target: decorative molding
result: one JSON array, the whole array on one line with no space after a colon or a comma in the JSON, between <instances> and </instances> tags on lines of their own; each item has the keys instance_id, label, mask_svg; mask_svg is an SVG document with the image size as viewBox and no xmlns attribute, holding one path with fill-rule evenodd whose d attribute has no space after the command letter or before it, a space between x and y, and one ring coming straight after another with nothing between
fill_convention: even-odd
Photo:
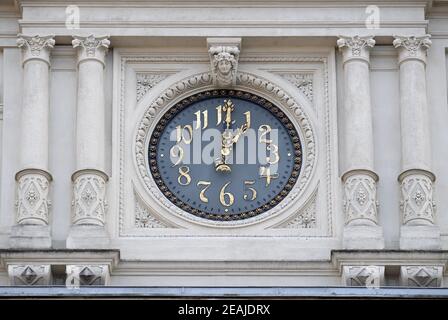
<instances>
[{"instance_id":1,"label":"decorative molding","mask_svg":"<svg viewBox=\"0 0 448 320\"><path fill-rule=\"evenodd\" d=\"M433 225L435 221L435 211L436 207L435 202L433 199L433 186L434 176L431 174L421 170L412 170L400 175L399 179L401 183L401 197L400 206L402 213L403 225Z\"/></svg>"},{"instance_id":2,"label":"decorative molding","mask_svg":"<svg viewBox=\"0 0 448 320\"><path fill-rule=\"evenodd\" d=\"M16 179L18 184L17 191L17 199L16 203L17 213L17 224L29 224L48 225L49 219L49 210L51 206L51 202L49 199L49 191L51 176L43 170L26 169L16 174Z\"/></svg>"},{"instance_id":3,"label":"decorative molding","mask_svg":"<svg viewBox=\"0 0 448 320\"><path fill-rule=\"evenodd\" d=\"M139 195L134 190L135 206L135 214L134 221L135 227L140 228L167 228L172 227L167 224L154 216L150 211L143 203Z\"/></svg>"},{"instance_id":4,"label":"decorative molding","mask_svg":"<svg viewBox=\"0 0 448 320\"><path fill-rule=\"evenodd\" d=\"M108 40L109 36L101 36L95 37L94 35L90 35L86 37L80 36L73 36L72 44L74 48L78 48L78 63L84 60L91 59L96 60L100 62L104 65L104 60L110 44L110 41Z\"/></svg>"},{"instance_id":5,"label":"decorative molding","mask_svg":"<svg viewBox=\"0 0 448 320\"><path fill-rule=\"evenodd\" d=\"M317 222L316 202L317 198L318 188L313 193L308 201L302 209L298 213L288 220L275 227L277 229L293 229L312 228L316 228Z\"/></svg>"},{"instance_id":6,"label":"decorative molding","mask_svg":"<svg viewBox=\"0 0 448 320\"><path fill-rule=\"evenodd\" d=\"M344 184L344 209L346 220L346 224L348 225L356 220L371 221L367 224L372 224L372 221L376 226L378 223L377 210L379 206L376 195L376 184L377 178L376 174L365 171L359 170L350 172L342 177Z\"/></svg>"},{"instance_id":7,"label":"decorative molding","mask_svg":"<svg viewBox=\"0 0 448 320\"><path fill-rule=\"evenodd\" d=\"M8 272L11 286L34 286L32 285L46 286L51 285L52 276L51 273L51 265L8 265Z\"/></svg>"},{"instance_id":8,"label":"decorative molding","mask_svg":"<svg viewBox=\"0 0 448 320\"><path fill-rule=\"evenodd\" d=\"M160 73L137 73L136 78L137 76L137 83L136 94L137 102L139 102L147 92L160 82L167 78L167 77L172 74L164 73L166 74Z\"/></svg>"},{"instance_id":9,"label":"decorative molding","mask_svg":"<svg viewBox=\"0 0 448 320\"><path fill-rule=\"evenodd\" d=\"M402 286L411 287L442 287L443 271L443 266L401 266L400 271L400 282Z\"/></svg>"},{"instance_id":10,"label":"decorative molding","mask_svg":"<svg viewBox=\"0 0 448 320\"><path fill-rule=\"evenodd\" d=\"M343 266L343 283L347 286L351 287L356 286L362 286L372 288L379 287L384 284L384 278L385 266Z\"/></svg>"},{"instance_id":11,"label":"decorative molding","mask_svg":"<svg viewBox=\"0 0 448 320\"><path fill-rule=\"evenodd\" d=\"M399 64L406 60L411 59L416 59L426 63L426 59L427 51L430 47L432 43L430 39L432 35L427 35L421 36L394 36L395 38L393 44L395 48L399 49Z\"/></svg>"},{"instance_id":12,"label":"decorative molding","mask_svg":"<svg viewBox=\"0 0 448 320\"><path fill-rule=\"evenodd\" d=\"M369 48L373 48L375 44L375 40L374 40L373 36L363 36L361 37L357 35L355 36L340 36L337 41L337 45L339 49L343 52L344 59L344 63L352 59L360 59L369 62Z\"/></svg>"},{"instance_id":13,"label":"decorative molding","mask_svg":"<svg viewBox=\"0 0 448 320\"><path fill-rule=\"evenodd\" d=\"M279 73L277 74L286 80L291 83L302 92L311 104L313 104L314 97L313 88L313 74L311 73Z\"/></svg>"},{"instance_id":14,"label":"decorative molding","mask_svg":"<svg viewBox=\"0 0 448 320\"><path fill-rule=\"evenodd\" d=\"M325 168L326 194L325 201L327 210L326 219L328 228L324 235L317 235L331 238L334 234L333 218L334 210L334 184L332 158L332 120L333 115L330 106L329 65L327 56L308 56L260 55L246 55L241 57L239 61L251 63L319 63L322 67L323 89L323 124L325 128L323 139L325 154L324 164ZM125 160L126 154L125 141L125 120L126 82L125 72L130 63L147 63L162 62L203 63L209 61L200 56L175 55L171 56L123 54L120 58L118 65L120 72L118 84L120 89L119 108L119 126L120 130L119 147L119 177L118 181L119 187L118 213L119 217L119 236L135 236L136 234L128 229L128 213L126 209L125 182ZM196 75L173 84L161 95L148 107L147 112L150 116L144 120L147 126L151 126L152 120L157 114L156 109L171 104L173 99L189 91L196 92L202 87L212 86L212 81L210 75ZM170 211L169 204L165 205L163 197L158 201ZM149 178L142 177L146 186L151 182ZM307 161L313 162L316 155L312 154ZM149 190L148 194L153 198L156 194ZM310 142L309 147L314 148L315 144L311 141L306 142ZM136 162L138 175L140 169ZM310 166L308 170L312 171L314 166ZM139 237L144 235L138 232ZM303 146L308 149L308 144ZM304 119L305 125L308 119ZM287 107L284 102L283 107Z\"/></svg>"},{"instance_id":15,"label":"decorative molding","mask_svg":"<svg viewBox=\"0 0 448 320\"><path fill-rule=\"evenodd\" d=\"M105 215L107 210L106 191L107 175L97 170L85 170L77 172L73 176L73 198L72 202L73 218L73 224L77 224L82 225L86 224L104 226L105 220Z\"/></svg>"},{"instance_id":16,"label":"decorative molding","mask_svg":"<svg viewBox=\"0 0 448 320\"><path fill-rule=\"evenodd\" d=\"M34 59L38 59L43 61L49 64L50 51L55 45L54 35L44 36L34 35L36 36L29 36L21 34L18 34L17 44L20 49L21 47L24 54L23 59L23 63L30 60Z\"/></svg>"},{"instance_id":17,"label":"decorative molding","mask_svg":"<svg viewBox=\"0 0 448 320\"><path fill-rule=\"evenodd\" d=\"M81 286L104 286L110 284L110 271L108 265L66 265L67 282L75 286L78 284Z\"/></svg>"},{"instance_id":18,"label":"decorative molding","mask_svg":"<svg viewBox=\"0 0 448 320\"><path fill-rule=\"evenodd\" d=\"M241 43L241 39L231 39L207 38L208 50L211 66L211 73L214 85L220 87L227 87L236 85L236 80L240 50Z\"/></svg>"}]
</instances>

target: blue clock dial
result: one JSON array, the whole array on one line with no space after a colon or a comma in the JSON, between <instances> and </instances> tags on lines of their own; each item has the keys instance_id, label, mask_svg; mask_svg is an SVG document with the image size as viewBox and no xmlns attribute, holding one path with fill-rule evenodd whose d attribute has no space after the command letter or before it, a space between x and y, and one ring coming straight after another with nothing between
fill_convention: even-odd
<instances>
[{"instance_id":1,"label":"blue clock dial","mask_svg":"<svg viewBox=\"0 0 448 320\"><path fill-rule=\"evenodd\" d=\"M302 161L302 152L300 140L296 130L286 115L277 107L270 102L251 93L231 90L214 90L200 93L185 99L174 106L160 119L149 141L149 158L150 170L156 183L165 196L178 207L192 214L206 219L227 221L246 219L260 214L279 204L293 187L299 177Z\"/></svg>"}]
</instances>

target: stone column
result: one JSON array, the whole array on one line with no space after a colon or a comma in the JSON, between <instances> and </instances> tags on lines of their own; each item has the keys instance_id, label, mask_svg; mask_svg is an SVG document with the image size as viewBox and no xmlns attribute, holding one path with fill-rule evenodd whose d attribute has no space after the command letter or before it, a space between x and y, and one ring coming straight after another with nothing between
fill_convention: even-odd
<instances>
[{"instance_id":1,"label":"stone column","mask_svg":"<svg viewBox=\"0 0 448 320\"><path fill-rule=\"evenodd\" d=\"M20 171L16 174L17 188L17 208L16 225L11 228L10 245L14 248L51 248L51 240L49 222L49 209L50 205L49 194L50 183L52 179L48 169L48 141L49 119L49 78L50 52L55 43L53 36L28 36L19 34L17 42L23 53L23 96L21 118Z\"/></svg>"},{"instance_id":2,"label":"stone column","mask_svg":"<svg viewBox=\"0 0 448 320\"><path fill-rule=\"evenodd\" d=\"M397 36L393 43L399 54L398 60L400 72L400 101L401 123L402 165L402 172L398 178L401 185L401 200L402 226L400 232L400 249L440 249L440 230L435 224L435 206L433 200L433 186L435 177L431 170L431 153L426 84L426 55L431 43L429 35L405 37Z\"/></svg>"},{"instance_id":3,"label":"stone column","mask_svg":"<svg viewBox=\"0 0 448 320\"><path fill-rule=\"evenodd\" d=\"M107 204L106 199L106 186L108 177L104 170L105 162L105 111L104 88L104 78L105 56L110 43L107 36L97 37L91 35L87 37L74 36L73 45L78 51L78 81L76 137L76 161L77 171L72 175L73 187L73 194L72 211L73 222L67 242L67 248L107 248L109 244L109 238L105 228Z\"/></svg>"},{"instance_id":4,"label":"stone column","mask_svg":"<svg viewBox=\"0 0 448 320\"><path fill-rule=\"evenodd\" d=\"M347 249L384 249L384 242L382 228L378 225L376 187L378 177L374 170L374 158L372 118L370 91L369 49L376 45L374 40L371 36L363 37L356 36L352 37L340 37L337 44L343 55L344 83L344 133L346 170L342 177L345 194L344 198L345 224L343 234L343 247Z\"/></svg>"}]
</instances>

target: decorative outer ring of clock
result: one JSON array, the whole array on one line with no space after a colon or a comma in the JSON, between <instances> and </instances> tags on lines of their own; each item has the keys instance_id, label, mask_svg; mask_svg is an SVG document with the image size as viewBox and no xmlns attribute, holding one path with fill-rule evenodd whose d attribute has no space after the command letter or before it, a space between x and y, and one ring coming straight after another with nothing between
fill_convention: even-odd
<instances>
[{"instance_id":1,"label":"decorative outer ring of clock","mask_svg":"<svg viewBox=\"0 0 448 320\"><path fill-rule=\"evenodd\" d=\"M149 141L148 156L150 171L156 184L165 197L175 205L188 213L201 218L216 221L236 221L251 218L259 215L271 209L280 203L289 193L293 188L297 181L302 167L302 148L300 139L296 129L290 119L279 108L269 101L252 93L240 90L221 89L204 91L190 96L177 103L164 114L156 125L152 133ZM210 98L215 98L218 97L223 97L237 98L255 103L271 112L287 129L292 141L294 148L294 166L286 185L273 199L257 208L249 211L236 214L214 214L202 211L192 207L175 196L169 189L164 182L159 171L157 164L157 147L159 140L167 125L178 113L192 104Z\"/></svg>"}]
</instances>

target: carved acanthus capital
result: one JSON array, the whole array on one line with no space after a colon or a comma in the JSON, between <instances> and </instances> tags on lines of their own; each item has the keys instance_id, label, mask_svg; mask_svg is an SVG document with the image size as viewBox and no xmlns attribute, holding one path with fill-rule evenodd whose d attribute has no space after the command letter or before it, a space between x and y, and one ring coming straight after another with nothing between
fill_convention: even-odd
<instances>
[{"instance_id":1,"label":"carved acanthus capital","mask_svg":"<svg viewBox=\"0 0 448 320\"><path fill-rule=\"evenodd\" d=\"M401 285L408 287L442 287L443 271L443 266L401 266L400 271L400 281Z\"/></svg>"},{"instance_id":2,"label":"carved acanthus capital","mask_svg":"<svg viewBox=\"0 0 448 320\"><path fill-rule=\"evenodd\" d=\"M363 60L369 63L369 57L370 53L369 49L374 47L375 41L372 36L359 36L340 36L337 42L338 48L342 51L344 63L352 59Z\"/></svg>"},{"instance_id":3,"label":"carved acanthus capital","mask_svg":"<svg viewBox=\"0 0 448 320\"><path fill-rule=\"evenodd\" d=\"M11 286L33 286L31 285L46 286L51 285L51 278L52 280L51 271L51 265L8 265L8 272Z\"/></svg>"},{"instance_id":4,"label":"carved acanthus capital","mask_svg":"<svg viewBox=\"0 0 448 320\"><path fill-rule=\"evenodd\" d=\"M54 35L45 36L41 36L37 35L33 36L29 36L21 34L18 35L17 43L18 47L22 48L23 54L23 63L24 63L30 60L41 60L50 65L49 59L51 50L55 44Z\"/></svg>"},{"instance_id":5,"label":"carved acanthus capital","mask_svg":"<svg viewBox=\"0 0 448 320\"><path fill-rule=\"evenodd\" d=\"M399 180L401 183L401 199L400 206L402 213L403 221L403 225L424 225L429 226L434 225L435 217L435 203L433 199L433 184L435 177L432 173L422 170L410 170L404 172L399 176Z\"/></svg>"},{"instance_id":6,"label":"carved acanthus capital","mask_svg":"<svg viewBox=\"0 0 448 320\"><path fill-rule=\"evenodd\" d=\"M236 79L238 64L240 49L240 45L241 39L207 39L208 45L208 49L211 65L211 72L213 80L213 84L219 87L228 87L236 84Z\"/></svg>"},{"instance_id":7,"label":"carved acanthus capital","mask_svg":"<svg viewBox=\"0 0 448 320\"><path fill-rule=\"evenodd\" d=\"M82 170L75 173L72 178L73 182L73 199L72 203L73 217L73 224L77 225L93 225L104 226L107 208L106 193L106 185L108 178L106 174L98 170Z\"/></svg>"},{"instance_id":8,"label":"carved acanthus capital","mask_svg":"<svg viewBox=\"0 0 448 320\"><path fill-rule=\"evenodd\" d=\"M16 205L17 209L17 224L24 224L48 225L49 219L49 208L51 207L51 203L49 199L49 190L51 178L50 174L42 170L34 169L27 169L21 171L16 174L16 179L18 184Z\"/></svg>"},{"instance_id":9,"label":"carved acanthus capital","mask_svg":"<svg viewBox=\"0 0 448 320\"><path fill-rule=\"evenodd\" d=\"M350 287L357 286L361 286L371 288L378 288L384 284L384 278L385 266L344 266L342 278L343 278L343 284Z\"/></svg>"},{"instance_id":10,"label":"carved acanthus capital","mask_svg":"<svg viewBox=\"0 0 448 320\"><path fill-rule=\"evenodd\" d=\"M110 281L110 273L108 265L67 265L66 268L67 279L66 284L69 286L101 286L108 285Z\"/></svg>"},{"instance_id":11,"label":"carved acanthus capital","mask_svg":"<svg viewBox=\"0 0 448 320\"><path fill-rule=\"evenodd\" d=\"M348 171L342 178L344 185L345 194L344 199L344 208L346 219L346 225L372 225L374 226L378 224L377 211L378 204L376 196L376 181L379 179L375 173L366 170Z\"/></svg>"},{"instance_id":12,"label":"carved acanthus capital","mask_svg":"<svg viewBox=\"0 0 448 320\"><path fill-rule=\"evenodd\" d=\"M399 50L399 63L401 64L403 61L411 59L412 60L419 60L426 63L427 50L429 49L432 43L430 39L432 37L429 35L425 35L423 36L395 36L395 40L393 42L394 47Z\"/></svg>"},{"instance_id":13,"label":"carved acanthus capital","mask_svg":"<svg viewBox=\"0 0 448 320\"><path fill-rule=\"evenodd\" d=\"M84 60L96 60L104 65L105 61L105 56L108 50L110 43L109 39L108 41L109 36L103 36L95 37L94 35L90 35L86 37L80 36L73 36L72 44L74 48L78 48L78 63Z\"/></svg>"}]
</instances>

